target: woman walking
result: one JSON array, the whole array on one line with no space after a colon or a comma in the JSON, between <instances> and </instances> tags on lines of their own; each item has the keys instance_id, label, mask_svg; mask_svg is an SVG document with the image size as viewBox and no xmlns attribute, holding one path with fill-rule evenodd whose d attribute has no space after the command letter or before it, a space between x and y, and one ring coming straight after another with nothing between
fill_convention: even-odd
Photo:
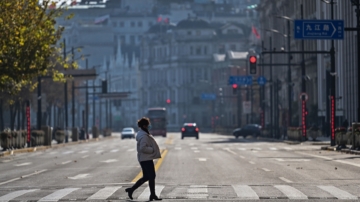
<instances>
[{"instance_id":1,"label":"woman walking","mask_svg":"<svg viewBox=\"0 0 360 202\"><path fill-rule=\"evenodd\" d=\"M153 159L161 158L160 149L152 135L149 132L150 127L151 127L149 119L144 117L137 121L140 129L137 133L136 139L137 143L137 157L142 169L143 177L138 180L132 187L125 190L127 192L130 199L134 199L132 197L133 192L144 183L147 181L149 181L150 194L149 201L158 200L163 200L157 197L155 191L155 177L156 177L154 164Z\"/></svg>"}]
</instances>

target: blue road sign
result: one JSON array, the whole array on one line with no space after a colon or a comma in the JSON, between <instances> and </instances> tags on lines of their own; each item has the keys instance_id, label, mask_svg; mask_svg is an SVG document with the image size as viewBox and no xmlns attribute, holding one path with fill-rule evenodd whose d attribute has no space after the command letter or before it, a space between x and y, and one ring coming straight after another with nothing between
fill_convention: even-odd
<instances>
[{"instance_id":1,"label":"blue road sign","mask_svg":"<svg viewBox=\"0 0 360 202\"><path fill-rule=\"evenodd\" d=\"M229 85L235 84L240 85L252 85L252 76L230 76L229 79Z\"/></svg>"},{"instance_id":2,"label":"blue road sign","mask_svg":"<svg viewBox=\"0 0 360 202\"><path fill-rule=\"evenodd\" d=\"M201 99L204 100L215 100L216 99L216 95L215 94L211 94L203 93L201 95Z\"/></svg>"},{"instance_id":3,"label":"blue road sign","mask_svg":"<svg viewBox=\"0 0 360 202\"><path fill-rule=\"evenodd\" d=\"M261 84L261 86L266 84L267 80L264 76L259 76L261 77L258 77L257 81L260 86Z\"/></svg>"},{"instance_id":4,"label":"blue road sign","mask_svg":"<svg viewBox=\"0 0 360 202\"><path fill-rule=\"evenodd\" d=\"M325 39L344 39L344 21L342 20L295 20L294 23L294 38L297 39L314 39L318 40Z\"/></svg>"}]
</instances>

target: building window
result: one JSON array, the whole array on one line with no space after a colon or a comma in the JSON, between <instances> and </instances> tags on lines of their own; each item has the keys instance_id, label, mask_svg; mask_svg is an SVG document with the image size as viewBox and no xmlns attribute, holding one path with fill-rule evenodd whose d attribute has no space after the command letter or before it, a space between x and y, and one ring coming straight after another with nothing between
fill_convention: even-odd
<instances>
[{"instance_id":1,"label":"building window","mask_svg":"<svg viewBox=\"0 0 360 202\"><path fill-rule=\"evenodd\" d=\"M142 27L143 25L143 24L140 20L138 23L138 27Z\"/></svg>"},{"instance_id":2,"label":"building window","mask_svg":"<svg viewBox=\"0 0 360 202\"><path fill-rule=\"evenodd\" d=\"M122 44L125 44L126 42L126 38L123 34L121 37L120 35L120 40Z\"/></svg>"},{"instance_id":3,"label":"building window","mask_svg":"<svg viewBox=\"0 0 360 202\"><path fill-rule=\"evenodd\" d=\"M192 35L192 33L193 32L189 31L188 30L187 35Z\"/></svg>"},{"instance_id":4,"label":"building window","mask_svg":"<svg viewBox=\"0 0 360 202\"><path fill-rule=\"evenodd\" d=\"M138 37L138 41L142 42L140 41L142 41L142 36L140 34Z\"/></svg>"},{"instance_id":5,"label":"building window","mask_svg":"<svg viewBox=\"0 0 360 202\"><path fill-rule=\"evenodd\" d=\"M135 27L135 22L131 22L131 27Z\"/></svg>"},{"instance_id":6,"label":"building window","mask_svg":"<svg viewBox=\"0 0 360 202\"><path fill-rule=\"evenodd\" d=\"M193 48L194 47L190 46L190 53L192 56L193 52Z\"/></svg>"},{"instance_id":7,"label":"building window","mask_svg":"<svg viewBox=\"0 0 360 202\"><path fill-rule=\"evenodd\" d=\"M197 47L196 50L196 55L201 55L201 47Z\"/></svg>"},{"instance_id":8,"label":"building window","mask_svg":"<svg viewBox=\"0 0 360 202\"><path fill-rule=\"evenodd\" d=\"M207 51L207 46L204 46L204 53L206 56L208 52Z\"/></svg>"},{"instance_id":9,"label":"building window","mask_svg":"<svg viewBox=\"0 0 360 202\"><path fill-rule=\"evenodd\" d=\"M225 44L224 46L223 44L219 46L219 52L220 54L224 54L225 52Z\"/></svg>"},{"instance_id":10,"label":"building window","mask_svg":"<svg viewBox=\"0 0 360 202\"><path fill-rule=\"evenodd\" d=\"M120 22L119 23L119 27L124 27L125 25L126 24L122 21Z\"/></svg>"},{"instance_id":11,"label":"building window","mask_svg":"<svg viewBox=\"0 0 360 202\"><path fill-rule=\"evenodd\" d=\"M230 48L232 51L236 51L236 45L234 44L233 43L230 47Z\"/></svg>"},{"instance_id":12,"label":"building window","mask_svg":"<svg viewBox=\"0 0 360 202\"><path fill-rule=\"evenodd\" d=\"M197 36L200 36L201 35L201 31L199 30L197 30L196 33Z\"/></svg>"},{"instance_id":13,"label":"building window","mask_svg":"<svg viewBox=\"0 0 360 202\"><path fill-rule=\"evenodd\" d=\"M130 38L130 42L131 44L135 44L135 36L131 35Z\"/></svg>"},{"instance_id":14,"label":"building window","mask_svg":"<svg viewBox=\"0 0 360 202\"><path fill-rule=\"evenodd\" d=\"M150 22L148 23L149 27L153 26L153 22Z\"/></svg>"},{"instance_id":15,"label":"building window","mask_svg":"<svg viewBox=\"0 0 360 202\"><path fill-rule=\"evenodd\" d=\"M113 27L117 27L117 22L112 22Z\"/></svg>"}]
</instances>

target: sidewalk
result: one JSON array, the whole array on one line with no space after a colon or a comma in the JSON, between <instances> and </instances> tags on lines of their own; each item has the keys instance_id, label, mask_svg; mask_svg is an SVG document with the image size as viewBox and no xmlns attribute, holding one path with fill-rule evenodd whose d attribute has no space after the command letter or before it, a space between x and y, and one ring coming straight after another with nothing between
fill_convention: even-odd
<instances>
[{"instance_id":1,"label":"sidewalk","mask_svg":"<svg viewBox=\"0 0 360 202\"><path fill-rule=\"evenodd\" d=\"M62 143L58 144L55 140L52 140L51 146L43 146L29 147L25 146L25 148L11 150L3 151L2 152L2 148L0 148L1 150L0 154L0 158L5 156L14 155L12 154L31 152L40 151L52 148L56 148L63 147L70 145L82 144L85 143L99 141L106 139L119 137L120 136L116 133L114 134L110 135L112 136L103 137L103 135L99 135L99 138L92 138L92 134L89 134L89 139L85 140L81 140L74 142L73 143L71 138L69 138L69 143Z\"/></svg>"}]
</instances>

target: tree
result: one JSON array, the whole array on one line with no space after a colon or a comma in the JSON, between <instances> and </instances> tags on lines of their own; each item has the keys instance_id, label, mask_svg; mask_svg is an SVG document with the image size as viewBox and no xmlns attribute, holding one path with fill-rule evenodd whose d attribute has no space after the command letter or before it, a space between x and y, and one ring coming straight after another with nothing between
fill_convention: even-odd
<instances>
[{"instance_id":1,"label":"tree","mask_svg":"<svg viewBox=\"0 0 360 202\"><path fill-rule=\"evenodd\" d=\"M31 85L35 89L36 77L42 75L52 75L54 80L60 80L64 77L60 72L55 69L55 65L60 64L65 68L69 68L69 64L58 54L60 50L56 45L60 38L64 28L60 26L56 26L56 19L62 17L63 7L54 8L56 2L49 2L52 0L43 0L41 4L36 0L1 0L0 5L0 91L12 94L16 94L20 92L23 87ZM65 16L66 19L70 19L73 16Z\"/></svg>"}]
</instances>

